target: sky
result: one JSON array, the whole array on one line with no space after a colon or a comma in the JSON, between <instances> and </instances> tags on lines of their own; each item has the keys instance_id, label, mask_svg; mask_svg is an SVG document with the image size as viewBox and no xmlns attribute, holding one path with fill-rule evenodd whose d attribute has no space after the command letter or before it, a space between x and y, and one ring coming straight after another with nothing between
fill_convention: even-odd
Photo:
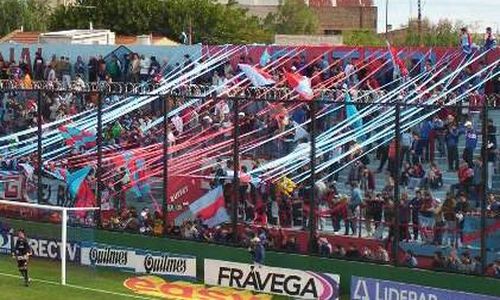
<instances>
[{"instance_id":1,"label":"sky","mask_svg":"<svg viewBox=\"0 0 500 300\"><path fill-rule=\"evenodd\" d=\"M421 0L423 18L429 18L433 23L445 18L453 21L460 20L472 25L472 31L477 32L483 32L485 27L490 26L495 31L500 32L500 0ZM410 16L417 17L417 6L418 0L388 0L388 17L389 15L388 23L393 25L393 29L400 28L402 24L405 24ZM374 0L374 4L378 7L378 31L381 32L385 31L385 20L386 0Z\"/></svg>"}]
</instances>

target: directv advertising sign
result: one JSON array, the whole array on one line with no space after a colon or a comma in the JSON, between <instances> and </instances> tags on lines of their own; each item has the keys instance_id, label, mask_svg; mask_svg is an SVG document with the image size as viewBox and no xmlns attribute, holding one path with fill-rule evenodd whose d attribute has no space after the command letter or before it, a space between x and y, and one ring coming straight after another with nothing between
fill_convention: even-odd
<instances>
[{"instance_id":1,"label":"directv advertising sign","mask_svg":"<svg viewBox=\"0 0 500 300\"><path fill-rule=\"evenodd\" d=\"M308 299L333 300L339 298L339 292L340 276L338 275L298 270L238 263L209 259L205 259L204 270L205 284L253 291L281 295L291 297L295 299Z\"/></svg>"},{"instance_id":2,"label":"directv advertising sign","mask_svg":"<svg viewBox=\"0 0 500 300\"><path fill-rule=\"evenodd\" d=\"M500 300L500 297L489 296L462 292L428 287L419 285L401 283L392 281L365 278L353 276L351 282L351 299L354 300Z\"/></svg>"},{"instance_id":3,"label":"directv advertising sign","mask_svg":"<svg viewBox=\"0 0 500 300\"><path fill-rule=\"evenodd\" d=\"M90 243L82 245L81 254L81 264L90 266L111 267L126 271L142 274L147 274L180 277L178 278L196 279L196 258L193 256L187 256L168 253L147 251L136 249L119 247L101 244Z\"/></svg>"},{"instance_id":4,"label":"directv advertising sign","mask_svg":"<svg viewBox=\"0 0 500 300\"><path fill-rule=\"evenodd\" d=\"M51 259L56 260L60 260L61 258L60 254L62 244L59 240L49 239L34 237L28 237L28 242L33 252L34 257ZM18 239L18 237L10 233L5 231L0 231L0 254L10 254L16 243ZM80 247L78 243L74 242L68 242L66 250L67 256L67 260L73 262L80 262Z\"/></svg>"},{"instance_id":5,"label":"directv advertising sign","mask_svg":"<svg viewBox=\"0 0 500 300\"><path fill-rule=\"evenodd\" d=\"M0 254L10 254L11 252L11 236L8 232L4 231L0 231Z\"/></svg>"}]
</instances>

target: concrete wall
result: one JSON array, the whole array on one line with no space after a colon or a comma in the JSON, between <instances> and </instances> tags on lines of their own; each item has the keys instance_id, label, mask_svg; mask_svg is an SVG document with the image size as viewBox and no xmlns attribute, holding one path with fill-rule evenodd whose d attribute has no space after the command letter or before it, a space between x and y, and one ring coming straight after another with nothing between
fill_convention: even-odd
<instances>
[{"instance_id":1,"label":"concrete wall","mask_svg":"<svg viewBox=\"0 0 500 300\"><path fill-rule=\"evenodd\" d=\"M377 21L377 7L367 7L360 6L356 7L310 7L317 14L320 24L318 34L324 34L327 29L331 31L335 30L340 31L358 29L367 29L376 31ZM248 9L249 14L264 18L270 13L276 13L278 10L278 6L266 5L241 5L241 7Z\"/></svg>"},{"instance_id":2,"label":"concrete wall","mask_svg":"<svg viewBox=\"0 0 500 300\"><path fill-rule=\"evenodd\" d=\"M345 30L362 29L367 29L376 31L377 21L377 7L323 7L321 8L312 8L318 16L320 25L320 32L324 32L326 30L337 30L341 31Z\"/></svg>"},{"instance_id":3,"label":"concrete wall","mask_svg":"<svg viewBox=\"0 0 500 300\"><path fill-rule=\"evenodd\" d=\"M29 52L29 57L33 60L38 49L42 49L42 54L47 63L55 53L58 58L62 56L69 57L71 62L76 62L77 56L81 56L85 62L88 62L89 57L94 56L102 55L103 57L112 52L120 46L116 45L76 45L54 44L28 44L30 45L5 43L0 45L0 53L4 59L9 59L13 58L16 62L22 57L26 58L25 53ZM192 59L201 56L202 49L201 45L185 46L155 46L131 45L126 47L135 52L149 56L155 56L161 62L168 57L170 63L182 62L184 54L190 54Z\"/></svg>"},{"instance_id":4,"label":"concrete wall","mask_svg":"<svg viewBox=\"0 0 500 300\"><path fill-rule=\"evenodd\" d=\"M280 34L274 36L274 44L279 45L289 46L312 45L328 45L335 46L343 44L343 40L342 35L316 35L312 36L308 35L278 35Z\"/></svg>"}]
</instances>

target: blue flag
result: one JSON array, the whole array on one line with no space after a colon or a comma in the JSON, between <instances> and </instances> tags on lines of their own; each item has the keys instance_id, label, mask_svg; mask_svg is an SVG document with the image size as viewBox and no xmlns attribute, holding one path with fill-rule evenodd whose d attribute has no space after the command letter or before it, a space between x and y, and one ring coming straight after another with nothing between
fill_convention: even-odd
<instances>
[{"instance_id":1,"label":"blue flag","mask_svg":"<svg viewBox=\"0 0 500 300\"><path fill-rule=\"evenodd\" d=\"M78 193L79 190L84 180L90 172L91 171L91 167L85 167L83 168L78 170L74 172L67 175L67 179L68 189L71 196L74 199Z\"/></svg>"},{"instance_id":2,"label":"blue flag","mask_svg":"<svg viewBox=\"0 0 500 300\"><path fill-rule=\"evenodd\" d=\"M267 48L266 48L260 58L260 65L261 67L265 67L271 60L271 57L269 53L268 52Z\"/></svg>"},{"instance_id":3,"label":"blue flag","mask_svg":"<svg viewBox=\"0 0 500 300\"><path fill-rule=\"evenodd\" d=\"M355 105L351 103L350 103L346 105L346 115L348 120L355 119L353 118L358 118L358 119L354 121L351 125L352 128L357 130L361 129L363 125L362 120L363 119L359 118L359 114L357 109ZM348 102L352 102L351 98L348 92L346 92L345 95L345 101Z\"/></svg>"}]
</instances>

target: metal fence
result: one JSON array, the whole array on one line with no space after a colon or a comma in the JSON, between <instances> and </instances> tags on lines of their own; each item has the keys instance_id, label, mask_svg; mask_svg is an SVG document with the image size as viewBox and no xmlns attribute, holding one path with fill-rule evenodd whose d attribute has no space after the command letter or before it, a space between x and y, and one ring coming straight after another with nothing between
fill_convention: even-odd
<instances>
[{"instance_id":1,"label":"metal fence","mask_svg":"<svg viewBox=\"0 0 500 300\"><path fill-rule=\"evenodd\" d=\"M52 113L46 99L68 94L82 103L72 105L78 108L73 114L87 114L88 128L95 128L95 146L72 149L54 160L74 170L90 164L94 169L90 175L98 207L128 206L127 190L133 188L129 181L118 193L116 186L116 166L128 164L126 157L116 157L128 150L144 160L146 170L154 175L143 174L130 181L152 182L148 196L131 200L137 206L151 206L152 201L162 207L153 208L157 213L150 231L143 232L138 228L133 232L186 238L178 232L185 226L195 226L196 221L183 215L191 203L178 203L184 195L171 186L183 178L209 186L202 190L209 191L221 185L230 220L212 229L202 226L207 235L225 235L223 239L205 238L189 235L191 239L232 243L239 246L245 245L251 237L266 232L269 248L284 251L295 251L306 254L357 259L421 267L412 260L425 255L414 253L412 245L435 245L433 256L445 255L446 264L440 267L436 262L442 259L434 257L428 267L486 275L499 266L495 248L487 243L498 235L499 215L487 200L495 195L494 190L488 183L496 166L490 167L489 156L494 155L483 138L490 135L488 119L497 113L498 95L489 96L484 105L473 106L460 103L435 105L407 103L403 100L380 103L371 101L368 91L364 101L335 100L336 90L324 90L320 97L309 101L289 100L290 89L249 88L242 93L222 97L204 96L208 89L198 86L187 86L165 94L150 94L152 86L108 85L96 84L83 90L65 90L59 86L35 85L33 89L23 89L19 86L3 83L0 93L12 95L13 99L25 99L21 109L22 117L30 121L18 127L12 118L4 135L36 127L36 131L26 135L15 152L19 159L34 165L33 184L36 188L35 202L47 201L44 177L55 153L68 145L63 139L49 146L50 139L54 137L44 126L46 116ZM450 211L443 211L443 202L431 205L431 216L425 216L421 207L411 206L406 198L418 188L425 194L430 190L426 177L409 187L404 161L415 155L402 145L402 134L416 128L444 109L448 110L458 123L464 123L464 118L473 120L482 137L480 151L470 155L478 161L479 181L468 183L458 182L437 187L446 198L465 197L469 209L458 210L456 201ZM108 108L118 104L108 99L134 96L155 98L140 112L145 119L164 118L171 122L158 122L155 132L128 146L108 134L116 121L138 123L137 111L131 111L121 116L110 116ZM374 150L386 156L391 151L389 173L395 183L377 198L377 185L363 193L363 202L354 206L351 196L342 197L357 187L360 182L347 177L345 181L354 188L340 188L339 177L344 179L346 170L359 171L357 161L373 170ZM344 110L348 106L354 106L360 111L371 109L380 118L387 115L387 133L366 142L385 128L369 122L374 115L367 113L361 120L374 127L372 131L350 124L333 134L327 130L349 119ZM270 130L285 106L303 109L305 122L301 125L308 137L298 140L287 136L287 132L298 128L280 124ZM197 124L190 127L187 115L182 131L187 132L183 137L172 121L172 111L193 102L199 107ZM111 225L113 216L104 216L104 209L86 224L113 230L131 230ZM229 107L230 114L203 127L204 116L211 118L216 104L221 102ZM290 191L273 192L285 177L295 185ZM301 161L295 165L285 161L273 169L269 162L288 157ZM342 159L331 160L335 136L341 136L337 146ZM473 237L464 237L464 223L466 219L478 228L467 233ZM263 170L254 172L242 162L247 158L254 163ZM58 116L61 125L68 125L73 115ZM466 239L479 240L479 247L465 247ZM309 157L294 156L299 145ZM174 131L181 140L169 142L169 134ZM449 240L448 254L443 254L444 238ZM36 144L36 149L23 151L31 142ZM431 231L430 237L419 237L419 232ZM363 137L356 139L356 130L364 130ZM89 102L93 103L94 115L87 111ZM348 201L345 210L339 205L345 197ZM387 175L374 175L375 180L387 179ZM63 202L75 205L74 196ZM346 234L340 235L340 224L345 226ZM263 114L256 113L265 106L268 112ZM258 184L247 177L263 179ZM442 170L441 176L456 174ZM418 155L417 160L424 160L427 154ZM475 162L469 161L469 168L474 170ZM161 234L153 229L161 224ZM260 217L268 217L267 222L258 221ZM131 125L131 140L136 127ZM475 266L465 266L467 259ZM224 174L217 174L217 169L223 169ZM449 194L445 187L457 193ZM438 168L447 165L437 162ZM266 184L267 190L258 188Z\"/></svg>"}]
</instances>

